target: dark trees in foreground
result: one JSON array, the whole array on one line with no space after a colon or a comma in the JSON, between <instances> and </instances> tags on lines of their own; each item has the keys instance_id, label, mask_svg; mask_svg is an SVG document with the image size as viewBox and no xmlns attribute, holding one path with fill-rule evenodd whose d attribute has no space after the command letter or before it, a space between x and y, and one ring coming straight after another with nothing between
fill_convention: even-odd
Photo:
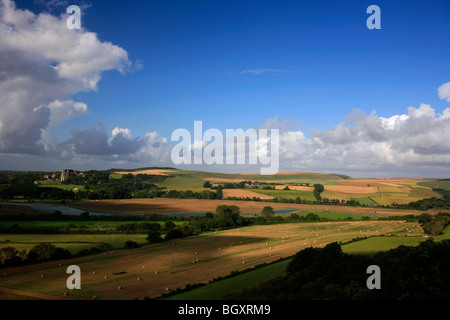
<instances>
[{"instance_id":1,"label":"dark trees in foreground","mask_svg":"<svg viewBox=\"0 0 450 320\"><path fill-rule=\"evenodd\" d=\"M450 300L450 240L435 242L430 239L415 247L401 246L395 249L379 253L373 256L355 255L349 255L342 252L340 245L332 243L323 248L307 248L297 253L286 269L287 275L269 281L253 289L244 291L229 298L234 299L309 300ZM380 267L381 273L381 289L368 290L366 282L371 275L367 273L367 268L371 265L376 265Z\"/></svg>"}]
</instances>

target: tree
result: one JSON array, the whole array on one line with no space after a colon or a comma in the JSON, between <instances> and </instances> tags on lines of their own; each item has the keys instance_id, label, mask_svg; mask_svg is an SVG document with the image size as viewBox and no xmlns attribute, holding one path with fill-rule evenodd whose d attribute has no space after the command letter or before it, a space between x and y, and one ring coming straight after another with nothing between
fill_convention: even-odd
<instances>
[{"instance_id":1,"label":"tree","mask_svg":"<svg viewBox=\"0 0 450 320\"><path fill-rule=\"evenodd\" d=\"M37 254L39 260L46 260L51 258L55 252L56 248L53 244L49 243L42 243L38 245L37 245L30 250L30 253L33 252Z\"/></svg>"},{"instance_id":2,"label":"tree","mask_svg":"<svg viewBox=\"0 0 450 320\"><path fill-rule=\"evenodd\" d=\"M315 197L317 200L321 200L322 199L320 194L324 191L324 186L320 184L315 184L314 187L314 191L313 193Z\"/></svg>"},{"instance_id":3,"label":"tree","mask_svg":"<svg viewBox=\"0 0 450 320\"><path fill-rule=\"evenodd\" d=\"M173 229L175 227L175 223L172 221L166 221L165 224L165 228L168 229Z\"/></svg>"},{"instance_id":4,"label":"tree","mask_svg":"<svg viewBox=\"0 0 450 320\"><path fill-rule=\"evenodd\" d=\"M221 219L233 219L240 215L240 211L239 207L232 205L220 205L216 207L216 213L218 218Z\"/></svg>"},{"instance_id":5,"label":"tree","mask_svg":"<svg viewBox=\"0 0 450 320\"><path fill-rule=\"evenodd\" d=\"M71 257L71 252L66 249L58 247L56 247L51 257L51 259L66 259Z\"/></svg>"},{"instance_id":6,"label":"tree","mask_svg":"<svg viewBox=\"0 0 450 320\"><path fill-rule=\"evenodd\" d=\"M262 209L262 214L266 217L272 216L274 215L274 211L272 207L271 206L267 206Z\"/></svg>"},{"instance_id":7,"label":"tree","mask_svg":"<svg viewBox=\"0 0 450 320\"><path fill-rule=\"evenodd\" d=\"M240 216L240 211L239 207L233 205L227 206L229 205L219 205L216 209L216 213L217 221L219 228L223 228L234 227L239 225L242 224L243 219Z\"/></svg>"},{"instance_id":8,"label":"tree","mask_svg":"<svg viewBox=\"0 0 450 320\"><path fill-rule=\"evenodd\" d=\"M182 230L178 229L179 228L175 228L168 231L165 237L166 240L169 240L181 238L185 237L185 236Z\"/></svg>"},{"instance_id":9,"label":"tree","mask_svg":"<svg viewBox=\"0 0 450 320\"><path fill-rule=\"evenodd\" d=\"M19 252L18 251L18 250L12 247L7 247L0 249L0 262L3 263L7 260L14 259L12 258L16 257Z\"/></svg>"},{"instance_id":10,"label":"tree","mask_svg":"<svg viewBox=\"0 0 450 320\"><path fill-rule=\"evenodd\" d=\"M203 188L211 188L211 183L208 181L207 181L203 184Z\"/></svg>"},{"instance_id":11,"label":"tree","mask_svg":"<svg viewBox=\"0 0 450 320\"><path fill-rule=\"evenodd\" d=\"M151 230L148 234L146 240L150 243L157 243L162 241L161 235L160 231L156 230Z\"/></svg>"},{"instance_id":12,"label":"tree","mask_svg":"<svg viewBox=\"0 0 450 320\"><path fill-rule=\"evenodd\" d=\"M90 215L89 212L82 212L80 215L81 218L87 218L85 219L89 218Z\"/></svg>"},{"instance_id":13,"label":"tree","mask_svg":"<svg viewBox=\"0 0 450 320\"><path fill-rule=\"evenodd\" d=\"M130 248L128 249L137 248L139 247L139 244L134 241L129 240L125 242L125 248Z\"/></svg>"}]
</instances>

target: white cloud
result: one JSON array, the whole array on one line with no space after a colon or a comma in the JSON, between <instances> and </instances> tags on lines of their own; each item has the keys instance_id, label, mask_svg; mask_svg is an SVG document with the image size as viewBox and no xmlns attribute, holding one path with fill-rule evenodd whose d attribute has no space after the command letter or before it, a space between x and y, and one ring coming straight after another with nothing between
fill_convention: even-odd
<instances>
[{"instance_id":1,"label":"white cloud","mask_svg":"<svg viewBox=\"0 0 450 320\"><path fill-rule=\"evenodd\" d=\"M430 105L422 104L417 108L409 107L408 114L394 115L388 118L379 117L374 113L367 115L357 109L349 114L345 123L338 124L335 128L323 131L314 131L314 139L300 139L296 141L286 138L290 135L283 136L280 154L280 165L286 170L304 170L326 172L347 172L366 177L389 172L396 175L421 176L433 177L448 173L450 162L450 108L445 110L440 116Z\"/></svg>"},{"instance_id":2,"label":"white cloud","mask_svg":"<svg viewBox=\"0 0 450 320\"><path fill-rule=\"evenodd\" d=\"M272 69L251 69L249 70L244 70L239 73L244 74L250 74L259 75L265 73L278 73L291 72L290 70Z\"/></svg>"},{"instance_id":3,"label":"white cloud","mask_svg":"<svg viewBox=\"0 0 450 320\"><path fill-rule=\"evenodd\" d=\"M130 138L132 137L130 129L126 128L122 128L116 127L116 128L112 130L112 138L116 137L118 134L122 134L122 136L128 139L132 139Z\"/></svg>"},{"instance_id":4,"label":"white cloud","mask_svg":"<svg viewBox=\"0 0 450 320\"><path fill-rule=\"evenodd\" d=\"M245 70L238 72L235 71L229 72L225 75L244 74L246 74L259 75L267 73L269 74L286 73L292 72L291 70L277 69L247 69L249 70Z\"/></svg>"},{"instance_id":5,"label":"white cloud","mask_svg":"<svg viewBox=\"0 0 450 320\"><path fill-rule=\"evenodd\" d=\"M440 99L447 100L449 103L450 101L450 82L448 82L446 83L441 85L438 89L438 94L440 98Z\"/></svg>"},{"instance_id":6,"label":"white cloud","mask_svg":"<svg viewBox=\"0 0 450 320\"><path fill-rule=\"evenodd\" d=\"M88 113L88 108L86 104L81 102L75 102L72 100L62 101L56 100L50 103L46 106L50 109L50 118L49 129L54 128L67 121L71 119Z\"/></svg>"},{"instance_id":7,"label":"white cloud","mask_svg":"<svg viewBox=\"0 0 450 320\"><path fill-rule=\"evenodd\" d=\"M10 153L39 154L45 152L54 141L48 131L70 119L88 113L88 108L85 103L73 101L72 96L79 92L96 90L103 71L116 70L122 72L131 65L125 50L108 42L101 42L95 33L84 30L69 30L66 26L67 14L57 17L47 13L36 15L30 11L17 9L14 2L9 0L0 0L0 106L0 153Z\"/></svg>"}]
</instances>

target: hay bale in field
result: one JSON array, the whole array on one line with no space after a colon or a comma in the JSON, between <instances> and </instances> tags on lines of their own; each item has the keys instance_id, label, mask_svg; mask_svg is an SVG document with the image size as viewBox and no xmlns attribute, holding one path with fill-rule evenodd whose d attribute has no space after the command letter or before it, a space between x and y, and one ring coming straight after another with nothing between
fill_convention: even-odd
<instances>
[{"instance_id":1,"label":"hay bale in field","mask_svg":"<svg viewBox=\"0 0 450 320\"><path fill-rule=\"evenodd\" d=\"M143 280L139 277L136 279L139 281Z\"/></svg>"},{"instance_id":2,"label":"hay bale in field","mask_svg":"<svg viewBox=\"0 0 450 320\"><path fill-rule=\"evenodd\" d=\"M159 271L155 271L155 274L159 274Z\"/></svg>"},{"instance_id":3,"label":"hay bale in field","mask_svg":"<svg viewBox=\"0 0 450 320\"><path fill-rule=\"evenodd\" d=\"M93 274L96 274L96 271L93 271Z\"/></svg>"},{"instance_id":4,"label":"hay bale in field","mask_svg":"<svg viewBox=\"0 0 450 320\"><path fill-rule=\"evenodd\" d=\"M119 290L123 290L123 287L121 286L118 287Z\"/></svg>"},{"instance_id":5,"label":"hay bale in field","mask_svg":"<svg viewBox=\"0 0 450 320\"><path fill-rule=\"evenodd\" d=\"M45 277L45 275L41 275L41 279L44 279Z\"/></svg>"}]
</instances>

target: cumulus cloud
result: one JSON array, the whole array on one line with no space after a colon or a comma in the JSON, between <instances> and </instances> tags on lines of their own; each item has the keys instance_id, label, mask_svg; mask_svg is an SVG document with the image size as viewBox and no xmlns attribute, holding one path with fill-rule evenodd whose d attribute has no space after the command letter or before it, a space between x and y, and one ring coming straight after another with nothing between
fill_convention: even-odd
<instances>
[{"instance_id":1,"label":"cumulus cloud","mask_svg":"<svg viewBox=\"0 0 450 320\"><path fill-rule=\"evenodd\" d=\"M442 85L438 88L438 94L440 98L440 99L447 100L449 103L450 101L450 82L448 82Z\"/></svg>"},{"instance_id":2,"label":"cumulus cloud","mask_svg":"<svg viewBox=\"0 0 450 320\"><path fill-rule=\"evenodd\" d=\"M70 119L88 113L88 108L86 104L72 100L72 96L79 92L96 90L103 71L116 70L123 72L131 65L125 50L108 42L103 42L98 39L96 34L85 30L69 30L66 26L67 14L57 17L47 13L35 14L30 11L17 9L14 2L10 0L0 0L0 7L0 153L43 154L49 147L44 143L52 140L49 131Z\"/></svg>"},{"instance_id":3,"label":"cumulus cloud","mask_svg":"<svg viewBox=\"0 0 450 320\"><path fill-rule=\"evenodd\" d=\"M71 138L62 144L64 144L73 146L73 149L76 154L89 155L126 155L136 153L144 144L143 140L139 138L132 139L130 129L115 128L112 132L112 137L109 138L105 131L92 128L91 129L85 130L75 129L71 131Z\"/></svg>"},{"instance_id":4,"label":"cumulus cloud","mask_svg":"<svg viewBox=\"0 0 450 320\"><path fill-rule=\"evenodd\" d=\"M419 169L423 171L422 175L435 176L446 172L450 164L450 108L439 114L429 105L421 104L418 108L408 107L408 114L394 115L388 118L377 116L374 112L368 115L359 110L355 110L347 116L345 122L338 124L335 128L322 131L314 131L312 139L305 139L301 132L285 134L281 136L280 151L280 164L286 169L296 169L333 172L350 172L361 175L389 170L397 174L411 176L417 174Z\"/></svg>"}]
</instances>

